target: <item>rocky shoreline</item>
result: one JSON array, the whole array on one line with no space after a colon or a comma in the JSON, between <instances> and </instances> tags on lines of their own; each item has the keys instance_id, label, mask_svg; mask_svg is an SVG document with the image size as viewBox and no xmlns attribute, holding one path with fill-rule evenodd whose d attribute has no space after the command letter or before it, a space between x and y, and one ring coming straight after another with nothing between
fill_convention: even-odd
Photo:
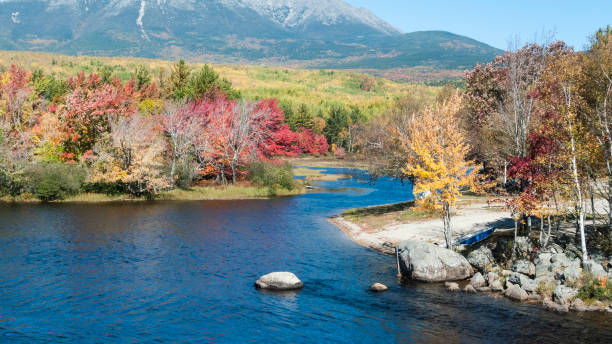
<instances>
[{"instance_id":1,"label":"rocky shoreline","mask_svg":"<svg viewBox=\"0 0 612 344\"><path fill-rule=\"evenodd\" d=\"M580 251L573 242L567 242L564 247L558 243L553 243L546 248L539 250L534 247L528 237L518 237L515 255L508 259L507 254L512 250L511 243L505 238L501 237L496 241L484 244L471 251L466 249L459 253L430 244L407 241L402 242L397 246L402 278L427 282L444 282L448 290L454 292L462 290L467 293L484 293L504 296L513 300L523 302L540 302L545 308L555 311L565 313L571 310L580 312L593 311L612 313L612 302L588 298L582 299L585 288L593 287L603 293L610 289L607 280L612 279L612 256L607 257L593 250L590 260L582 261ZM474 268L469 279L465 278L465 263Z\"/></svg>"},{"instance_id":2,"label":"rocky shoreline","mask_svg":"<svg viewBox=\"0 0 612 344\"><path fill-rule=\"evenodd\" d=\"M543 249L536 247L537 239L524 236L517 237L515 248L511 236L500 235L480 243L472 247L461 247L454 252L432 243L416 240L406 240L396 243L373 240L371 235L363 235L363 229L356 224L338 216L327 219L342 230L347 236L361 245L389 255L397 255L397 264L403 279L425 282L443 282L450 292L483 293L496 297L505 297L520 302L537 302L549 310L565 313L572 311L584 312L593 311L612 313L612 297L602 301L592 297L584 297L584 289L591 286L595 292L612 292L608 280L612 281L612 255L608 256L595 249L590 250L588 261L582 261L582 253L576 244L575 236L564 234L559 238L555 238ZM470 273L465 273L467 264Z\"/></svg>"}]
</instances>

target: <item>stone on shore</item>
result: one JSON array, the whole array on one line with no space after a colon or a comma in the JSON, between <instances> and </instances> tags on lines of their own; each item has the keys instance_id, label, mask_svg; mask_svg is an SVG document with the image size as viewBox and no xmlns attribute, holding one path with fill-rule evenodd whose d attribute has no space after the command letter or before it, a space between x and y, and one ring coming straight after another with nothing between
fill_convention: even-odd
<instances>
[{"instance_id":1,"label":"stone on shore","mask_svg":"<svg viewBox=\"0 0 612 344\"><path fill-rule=\"evenodd\" d=\"M255 282L256 287L261 289L274 290L284 291L301 289L303 286L302 282L297 276L290 272L275 272L268 274L261 277Z\"/></svg>"},{"instance_id":2,"label":"stone on shore","mask_svg":"<svg viewBox=\"0 0 612 344\"><path fill-rule=\"evenodd\" d=\"M486 286L486 282L483 276L480 272L478 272L471 278L470 283L470 285L477 289Z\"/></svg>"},{"instance_id":3,"label":"stone on shore","mask_svg":"<svg viewBox=\"0 0 612 344\"><path fill-rule=\"evenodd\" d=\"M388 288L386 285L379 283L375 283L370 287L370 291L377 292L382 292L388 290Z\"/></svg>"},{"instance_id":4,"label":"stone on shore","mask_svg":"<svg viewBox=\"0 0 612 344\"><path fill-rule=\"evenodd\" d=\"M494 291L500 292L504 290L503 286L500 280L494 280L494 281L489 283L489 286L493 292Z\"/></svg>"},{"instance_id":5,"label":"stone on shore","mask_svg":"<svg viewBox=\"0 0 612 344\"><path fill-rule=\"evenodd\" d=\"M410 240L399 242L398 248L399 262L401 274L405 278L426 282L438 282L464 280L472 276L473 269L467 259L459 254L448 249L429 243Z\"/></svg>"},{"instance_id":6,"label":"stone on shore","mask_svg":"<svg viewBox=\"0 0 612 344\"><path fill-rule=\"evenodd\" d=\"M544 307L550 310L557 311L555 312L565 313L569 312L569 305L561 305L556 303L549 300L544 300L543 303Z\"/></svg>"},{"instance_id":7,"label":"stone on shore","mask_svg":"<svg viewBox=\"0 0 612 344\"><path fill-rule=\"evenodd\" d=\"M604 269L603 266L593 259L592 259L582 263L583 271L586 272L590 273L596 278L600 278L607 277L607 273Z\"/></svg>"},{"instance_id":8,"label":"stone on shore","mask_svg":"<svg viewBox=\"0 0 612 344\"><path fill-rule=\"evenodd\" d=\"M493 272L489 272L486 276L487 276L487 281L490 286L494 281L495 281L499 280L499 276L498 274Z\"/></svg>"},{"instance_id":9,"label":"stone on shore","mask_svg":"<svg viewBox=\"0 0 612 344\"><path fill-rule=\"evenodd\" d=\"M530 293L534 293L536 290L538 286L538 282L535 282L537 281L531 279L527 276L517 272L512 272L509 277L507 281L513 284L518 285L524 290Z\"/></svg>"},{"instance_id":10,"label":"stone on shore","mask_svg":"<svg viewBox=\"0 0 612 344\"><path fill-rule=\"evenodd\" d=\"M471 285L469 284L465 286L464 291L464 292L469 293L475 293L477 292L475 288Z\"/></svg>"},{"instance_id":11,"label":"stone on shore","mask_svg":"<svg viewBox=\"0 0 612 344\"><path fill-rule=\"evenodd\" d=\"M485 272L491 269L495 262L492 252L490 249L482 245L481 247L471 252L467 255L467 259L469 263L481 272Z\"/></svg>"},{"instance_id":12,"label":"stone on shore","mask_svg":"<svg viewBox=\"0 0 612 344\"><path fill-rule=\"evenodd\" d=\"M536 268L534 264L528 260L526 259L520 259L515 262L512 266L512 271L520 273L531 277L535 277L536 272Z\"/></svg>"},{"instance_id":13,"label":"stone on shore","mask_svg":"<svg viewBox=\"0 0 612 344\"><path fill-rule=\"evenodd\" d=\"M460 291L459 284L455 282L446 282L445 285L449 291Z\"/></svg>"},{"instance_id":14,"label":"stone on shore","mask_svg":"<svg viewBox=\"0 0 612 344\"><path fill-rule=\"evenodd\" d=\"M520 301L524 301L524 300L528 299L528 295L526 291L521 288L520 286L512 284L513 283L508 283L508 287L505 292L504 294L509 298Z\"/></svg>"},{"instance_id":15,"label":"stone on shore","mask_svg":"<svg viewBox=\"0 0 612 344\"><path fill-rule=\"evenodd\" d=\"M531 252L532 250L531 240L527 237L517 237L516 240L516 248L518 256L527 258Z\"/></svg>"},{"instance_id":16,"label":"stone on shore","mask_svg":"<svg viewBox=\"0 0 612 344\"><path fill-rule=\"evenodd\" d=\"M555 287L553 294L553 300L558 304L564 306L569 306L578 293L576 289L562 285L559 285Z\"/></svg>"}]
</instances>

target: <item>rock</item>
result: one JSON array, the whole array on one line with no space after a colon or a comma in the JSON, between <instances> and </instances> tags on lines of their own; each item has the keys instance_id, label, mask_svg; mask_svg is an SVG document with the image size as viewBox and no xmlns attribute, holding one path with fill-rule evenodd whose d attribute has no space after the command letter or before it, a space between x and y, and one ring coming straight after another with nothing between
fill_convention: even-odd
<instances>
[{"instance_id":1,"label":"rock","mask_svg":"<svg viewBox=\"0 0 612 344\"><path fill-rule=\"evenodd\" d=\"M509 282L513 284L521 286L519 285L523 284L521 282L522 279L528 279L528 277L516 272L512 272L508 277L507 282Z\"/></svg>"},{"instance_id":2,"label":"rock","mask_svg":"<svg viewBox=\"0 0 612 344\"><path fill-rule=\"evenodd\" d=\"M494 280L493 282L489 284L490 287L492 291L503 291L504 289L502 284L500 280Z\"/></svg>"},{"instance_id":3,"label":"rock","mask_svg":"<svg viewBox=\"0 0 612 344\"><path fill-rule=\"evenodd\" d=\"M535 301L539 301L542 300L542 296L537 294L529 294L527 300Z\"/></svg>"},{"instance_id":4,"label":"rock","mask_svg":"<svg viewBox=\"0 0 612 344\"><path fill-rule=\"evenodd\" d=\"M382 292L388 290L388 287L385 285L380 283L376 283L371 286L370 287L370 291L377 292Z\"/></svg>"},{"instance_id":5,"label":"rock","mask_svg":"<svg viewBox=\"0 0 612 344\"><path fill-rule=\"evenodd\" d=\"M504 237L499 237L496 241L495 246L492 252L496 262L504 262L510 259L512 255L513 245L510 238Z\"/></svg>"},{"instance_id":6,"label":"rock","mask_svg":"<svg viewBox=\"0 0 612 344\"><path fill-rule=\"evenodd\" d=\"M608 262L608 258L600 251L596 249L593 249L589 251L589 260L591 260L599 264L609 263Z\"/></svg>"},{"instance_id":7,"label":"rock","mask_svg":"<svg viewBox=\"0 0 612 344\"><path fill-rule=\"evenodd\" d=\"M482 245L481 247L471 252L467 255L467 259L470 264L480 271L483 272L489 271L495 263L492 252L490 249Z\"/></svg>"},{"instance_id":8,"label":"rock","mask_svg":"<svg viewBox=\"0 0 612 344\"><path fill-rule=\"evenodd\" d=\"M502 272L501 272L504 277L509 276L512 272L513 271L506 270L502 270Z\"/></svg>"},{"instance_id":9,"label":"rock","mask_svg":"<svg viewBox=\"0 0 612 344\"><path fill-rule=\"evenodd\" d=\"M554 254L559 253L563 253L564 251L564 249L559 245L555 243L553 243L549 245L549 247L548 251Z\"/></svg>"},{"instance_id":10,"label":"rock","mask_svg":"<svg viewBox=\"0 0 612 344\"><path fill-rule=\"evenodd\" d=\"M565 305L569 306L574 298L578 293L577 289L571 288L563 285L559 285L555 287L553 294L553 299L557 304L561 305Z\"/></svg>"},{"instance_id":11,"label":"rock","mask_svg":"<svg viewBox=\"0 0 612 344\"><path fill-rule=\"evenodd\" d=\"M303 283L293 273L287 272L274 272L260 277L255 283L256 287L261 289L278 290L295 290L303 288Z\"/></svg>"},{"instance_id":12,"label":"rock","mask_svg":"<svg viewBox=\"0 0 612 344\"><path fill-rule=\"evenodd\" d=\"M526 279L522 281L521 282L521 287L526 291L531 294L536 293L539 283L534 280L530 279Z\"/></svg>"},{"instance_id":13,"label":"rock","mask_svg":"<svg viewBox=\"0 0 612 344\"><path fill-rule=\"evenodd\" d=\"M475 288L471 285L469 284L465 286L464 291L464 292L469 293L475 293L477 292Z\"/></svg>"},{"instance_id":14,"label":"rock","mask_svg":"<svg viewBox=\"0 0 612 344\"><path fill-rule=\"evenodd\" d=\"M437 282L463 280L472 276L473 270L466 258L457 253L433 244L419 241L407 240L399 243L398 250L400 270L403 277L415 280L427 282Z\"/></svg>"},{"instance_id":15,"label":"rock","mask_svg":"<svg viewBox=\"0 0 612 344\"><path fill-rule=\"evenodd\" d=\"M598 278L607 277L607 274L604 269L602 265L596 261L591 259L582 263L582 267L584 272L592 273L593 277Z\"/></svg>"},{"instance_id":16,"label":"rock","mask_svg":"<svg viewBox=\"0 0 612 344\"><path fill-rule=\"evenodd\" d=\"M517 272L514 272L508 277L507 282L520 286L525 291L530 293L534 293L536 290L538 286L538 282L529 278L529 277Z\"/></svg>"},{"instance_id":17,"label":"rock","mask_svg":"<svg viewBox=\"0 0 612 344\"><path fill-rule=\"evenodd\" d=\"M470 283L470 285L477 289L478 288L485 287L486 286L486 282L483 276L480 272L478 272L471 278Z\"/></svg>"},{"instance_id":18,"label":"rock","mask_svg":"<svg viewBox=\"0 0 612 344\"><path fill-rule=\"evenodd\" d=\"M493 282L499 280L499 276L498 274L493 272L489 272L486 276L488 284L490 285Z\"/></svg>"},{"instance_id":19,"label":"rock","mask_svg":"<svg viewBox=\"0 0 612 344\"><path fill-rule=\"evenodd\" d=\"M535 277L536 272L536 268L534 264L533 263L526 259L522 259L514 262L512 266L512 271L520 273L531 277Z\"/></svg>"},{"instance_id":20,"label":"rock","mask_svg":"<svg viewBox=\"0 0 612 344\"><path fill-rule=\"evenodd\" d=\"M527 300L528 296L527 292L517 285L514 285L510 283L504 294L509 298L520 301Z\"/></svg>"},{"instance_id":21,"label":"rock","mask_svg":"<svg viewBox=\"0 0 612 344\"><path fill-rule=\"evenodd\" d=\"M580 259L569 259L565 253L540 253L535 260L536 279L547 279L574 280L580 277L582 272Z\"/></svg>"},{"instance_id":22,"label":"rock","mask_svg":"<svg viewBox=\"0 0 612 344\"><path fill-rule=\"evenodd\" d=\"M493 290L489 287L485 287L487 286L484 287L476 288L477 291L482 292L490 292Z\"/></svg>"},{"instance_id":23,"label":"rock","mask_svg":"<svg viewBox=\"0 0 612 344\"><path fill-rule=\"evenodd\" d=\"M445 285L449 291L459 291L460 289L458 283L452 282L446 282Z\"/></svg>"},{"instance_id":24,"label":"rock","mask_svg":"<svg viewBox=\"0 0 612 344\"><path fill-rule=\"evenodd\" d=\"M566 247L564 252L568 258L572 259L576 259L576 258L580 259L582 257L582 253L580 249L576 247L573 243L569 243ZM561 251L557 253L560 253L564 251Z\"/></svg>"},{"instance_id":25,"label":"rock","mask_svg":"<svg viewBox=\"0 0 612 344\"><path fill-rule=\"evenodd\" d=\"M581 312L594 311L601 311L605 309L596 305L587 306L581 299L577 298L576 298L571 302L570 309Z\"/></svg>"},{"instance_id":26,"label":"rock","mask_svg":"<svg viewBox=\"0 0 612 344\"><path fill-rule=\"evenodd\" d=\"M560 305L549 300L545 300L544 299L543 304L547 309L562 313L566 313L569 312L569 305Z\"/></svg>"},{"instance_id":27,"label":"rock","mask_svg":"<svg viewBox=\"0 0 612 344\"><path fill-rule=\"evenodd\" d=\"M530 254L532 250L531 242L529 238L527 237L517 237L516 241L516 245L517 253L519 257L529 257Z\"/></svg>"}]
</instances>

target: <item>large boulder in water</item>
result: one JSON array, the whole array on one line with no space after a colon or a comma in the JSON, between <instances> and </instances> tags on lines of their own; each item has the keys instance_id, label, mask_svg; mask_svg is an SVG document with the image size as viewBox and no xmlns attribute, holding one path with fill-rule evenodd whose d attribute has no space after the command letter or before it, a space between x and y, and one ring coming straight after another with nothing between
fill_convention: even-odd
<instances>
[{"instance_id":1,"label":"large boulder in water","mask_svg":"<svg viewBox=\"0 0 612 344\"><path fill-rule=\"evenodd\" d=\"M292 273L288 272L275 272L268 274L261 277L255 282L256 287L261 289L276 290L282 291L285 290L294 290L301 289L303 285L302 281L298 277Z\"/></svg>"},{"instance_id":2,"label":"large boulder in water","mask_svg":"<svg viewBox=\"0 0 612 344\"><path fill-rule=\"evenodd\" d=\"M397 247L398 251L400 269L403 277L415 280L427 282L438 282L462 280L466 279L472 276L473 270L466 258L457 253L445 248L429 243L410 240L400 242Z\"/></svg>"}]
</instances>

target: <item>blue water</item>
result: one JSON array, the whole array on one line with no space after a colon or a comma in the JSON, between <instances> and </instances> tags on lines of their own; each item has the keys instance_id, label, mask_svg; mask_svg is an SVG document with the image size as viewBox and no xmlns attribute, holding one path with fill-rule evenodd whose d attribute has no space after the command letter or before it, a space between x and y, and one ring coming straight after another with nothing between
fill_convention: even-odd
<instances>
[{"instance_id":1,"label":"blue water","mask_svg":"<svg viewBox=\"0 0 612 344\"><path fill-rule=\"evenodd\" d=\"M559 315L545 311L538 306L485 296L447 293L442 286L418 284L401 285L396 278L394 259L356 245L324 218L348 208L403 201L411 196L411 186L388 180L380 180L374 185L355 179L320 184L334 190L318 191L301 196L268 200L232 201L29 205L0 205L0 342L33 343L112 343L207 342L230 343L257 342L277 343L498 342L573 342L577 340L612 343L609 318L601 315ZM305 288L298 293L272 294L256 290L252 285L259 276L272 271L293 271L305 282ZM368 286L375 282L387 284L391 290L381 294L369 293Z\"/></svg>"}]
</instances>

